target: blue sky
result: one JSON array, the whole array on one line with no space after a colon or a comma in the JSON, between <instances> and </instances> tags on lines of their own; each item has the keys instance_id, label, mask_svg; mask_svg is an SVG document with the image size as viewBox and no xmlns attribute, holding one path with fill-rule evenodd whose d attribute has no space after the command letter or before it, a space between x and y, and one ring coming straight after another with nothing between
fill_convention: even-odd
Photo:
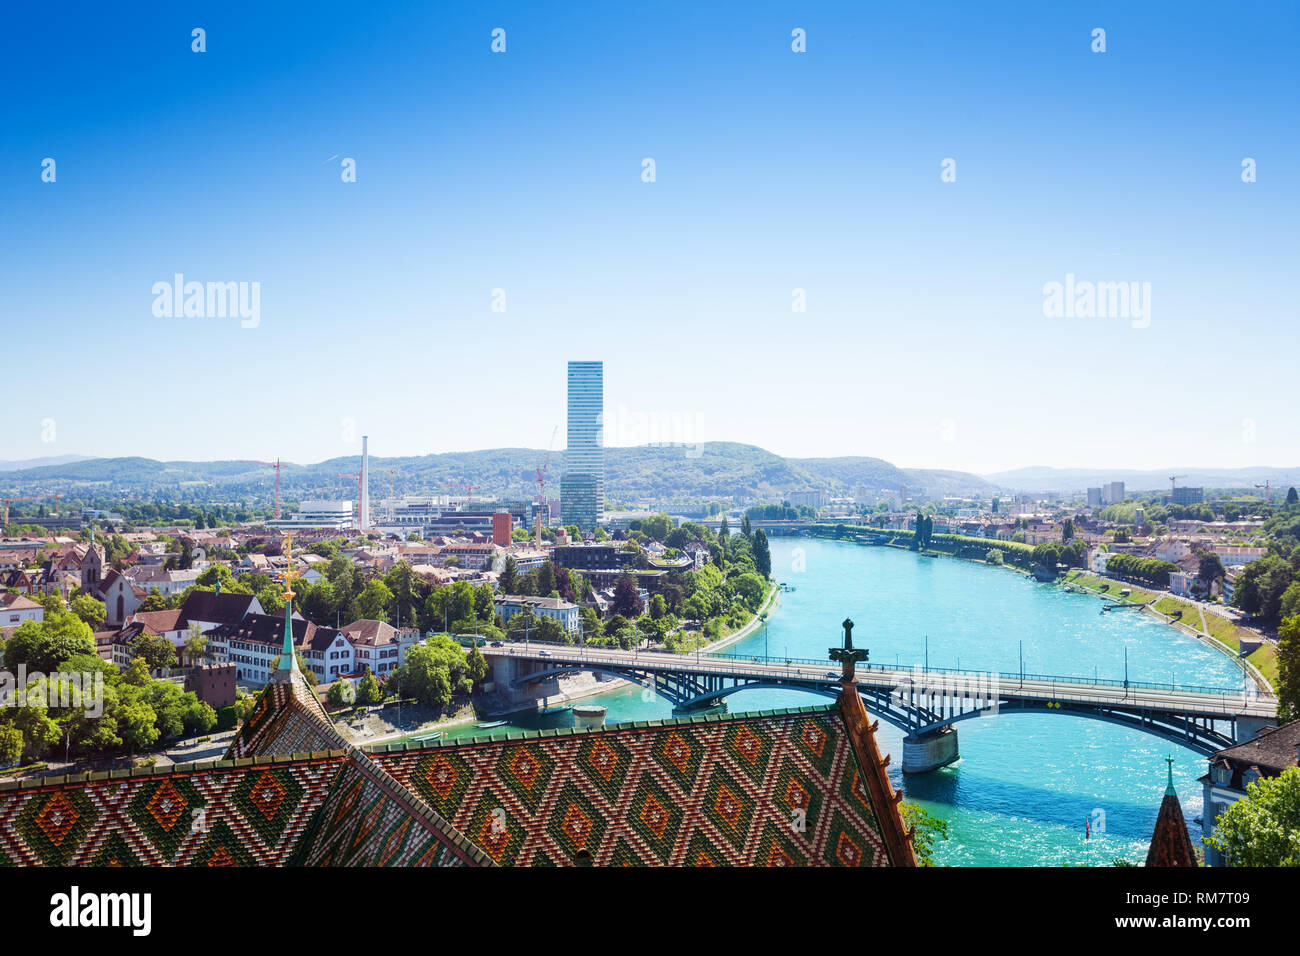
<instances>
[{"instance_id":1,"label":"blue sky","mask_svg":"<svg viewBox=\"0 0 1300 956\"><path fill-rule=\"evenodd\" d=\"M380 456L547 443L564 416L565 360L603 358L611 445L651 438L747 441L790 456L875 455L905 466L989 471L1022 466L1296 465L1296 329L1298 19L1293 3L1191 4L653 4L324 4L138 4L126 10L7 7L0 18L4 119L0 132L0 261L8 398L0 460L60 454L312 460L358 452L362 432ZM260 320L154 316L152 286L178 273L198 282L260 282ZM1151 283L1149 327L1121 318L1045 318L1043 285L1077 280ZM191 28L206 29L207 52L191 52ZM1242 158L1256 160L1258 181L1241 182ZM342 159L356 159L357 182L341 182ZM806 30L807 53L791 52L793 28ZM1106 53L1091 52L1093 28L1106 29ZM489 49L495 27L506 29L506 53ZM41 182L43 158L56 159L56 182ZM940 181L944 159L956 160L956 182ZM791 311L793 289L805 289L807 311ZM641 181L645 157L655 159L656 182ZM662 424L657 433L635 427L642 414ZM505 312L493 312L493 289L505 289Z\"/></svg>"}]
</instances>

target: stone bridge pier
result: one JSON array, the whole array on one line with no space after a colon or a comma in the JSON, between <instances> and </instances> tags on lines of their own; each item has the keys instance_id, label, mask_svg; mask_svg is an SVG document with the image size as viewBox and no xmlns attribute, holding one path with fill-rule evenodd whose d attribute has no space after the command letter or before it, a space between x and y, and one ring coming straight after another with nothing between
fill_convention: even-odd
<instances>
[{"instance_id":1,"label":"stone bridge pier","mask_svg":"<svg viewBox=\"0 0 1300 956\"><path fill-rule=\"evenodd\" d=\"M946 726L919 735L909 734L904 738L901 770L905 773L918 773L932 771L952 763L959 758L958 737L956 729L951 726Z\"/></svg>"}]
</instances>

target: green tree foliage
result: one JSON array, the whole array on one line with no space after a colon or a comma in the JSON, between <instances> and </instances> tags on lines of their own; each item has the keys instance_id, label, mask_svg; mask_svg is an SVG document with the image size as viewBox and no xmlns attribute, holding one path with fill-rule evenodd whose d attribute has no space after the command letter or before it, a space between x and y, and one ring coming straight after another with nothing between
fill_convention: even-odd
<instances>
[{"instance_id":1,"label":"green tree foliage","mask_svg":"<svg viewBox=\"0 0 1300 956\"><path fill-rule=\"evenodd\" d=\"M772 565L770 547L767 537L763 530L759 529L754 533L752 549L753 553L753 560L757 573L765 580L771 577Z\"/></svg>"},{"instance_id":2,"label":"green tree foliage","mask_svg":"<svg viewBox=\"0 0 1300 956\"><path fill-rule=\"evenodd\" d=\"M1284 723L1300 719L1300 613L1284 619L1278 630L1277 655L1278 677L1277 685L1278 707L1278 719Z\"/></svg>"},{"instance_id":3,"label":"green tree foliage","mask_svg":"<svg viewBox=\"0 0 1300 956\"><path fill-rule=\"evenodd\" d=\"M1300 550L1296 550L1288 561L1277 554L1270 554L1247 565L1238 576L1232 600L1233 605L1267 622L1280 620L1282 613L1282 598L1292 583L1300 579Z\"/></svg>"},{"instance_id":4,"label":"green tree foliage","mask_svg":"<svg viewBox=\"0 0 1300 956\"><path fill-rule=\"evenodd\" d=\"M926 867L933 867L933 847L938 840L948 840L949 832L947 822L930 814L918 804L906 801L899 805L905 824L913 830L913 846L919 865Z\"/></svg>"},{"instance_id":5,"label":"green tree foliage","mask_svg":"<svg viewBox=\"0 0 1300 956\"><path fill-rule=\"evenodd\" d=\"M368 671L357 684L356 702L363 705L374 705L382 702L382 694L378 680L372 672Z\"/></svg>"},{"instance_id":6,"label":"green tree foliage","mask_svg":"<svg viewBox=\"0 0 1300 956\"><path fill-rule=\"evenodd\" d=\"M1247 795L1229 806L1217 819L1213 836L1205 838L1205 842L1223 854L1231 866L1271 867L1300 867L1300 768L1286 768L1278 777L1259 779L1247 785Z\"/></svg>"},{"instance_id":7,"label":"green tree foliage","mask_svg":"<svg viewBox=\"0 0 1300 956\"><path fill-rule=\"evenodd\" d=\"M350 681L341 679L333 682L326 693L326 700L331 709L339 709L350 705L356 701L358 697L357 691Z\"/></svg>"},{"instance_id":8,"label":"green tree foliage","mask_svg":"<svg viewBox=\"0 0 1300 956\"><path fill-rule=\"evenodd\" d=\"M45 603L45 612L43 621L26 621L18 626L3 648L5 668L15 672L21 663L30 671L52 672L58 669L58 665L76 655L96 653L92 631L86 623L73 613L63 610L56 599Z\"/></svg>"},{"instance_id":9,"label":"green tree foliage","mask_svg":"<svg viewBox=\"0 0 1300 956\"><path fill-rule=\"evenodd\" d=\"M469 673L467 656L461 646L449 637L438 635L428 639L424 645L417 645L408 651L398 679L403 693L426 705L440 709L449 706L455 695L466 696L471 692L473 680Z\"/></svg>"},{"instance_id":10,"label":"green tree foliage","mask_svg":"<svg viewBox=\"0 0 1300 956\"><path fill-rule=\"evenodd\" d=\"M517 562L513 556L507 555L505 559L503 568L499 575L498 586L502 594L517 594L518 574Z\"/></svg>"},{"instance_id":11,"label":"green tree foliage","mask_svg":"<svg viewBox=\"0 0 1300 956\"><path fill-rule=\"evenodd\" d=\"M129 647L133 662L138 659L143 659L149 671L157 671L176 666L177 662L176 646L164 635L142 632L131 641Z\"/></svg>"}]
</instances>

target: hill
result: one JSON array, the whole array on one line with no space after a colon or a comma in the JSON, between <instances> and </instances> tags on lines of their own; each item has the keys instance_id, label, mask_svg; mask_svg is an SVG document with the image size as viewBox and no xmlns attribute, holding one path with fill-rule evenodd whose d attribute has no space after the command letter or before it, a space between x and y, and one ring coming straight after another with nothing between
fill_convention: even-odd
<instances>
[{"instance_id":1,"label":"hill","mask_svg":"<svg viewBox=\"0 0 1300 956\"><path fill-rule=\"evenodd\" d=\"M776 500L790 492L819 490L846 494L860 488L872 495L889 490L924 489L931 493L994 493L996 487L978 476L956 471L903 470L877 457L787 459L753 445L712 441L695 446L645 446L605 449L607 500L623 503L702 499ZM184 462L128 457L86 459L33 467L0 476L0 491L13 495L63 493L71 498L108 497L162 497L176 502L267 502L275 484L272 469L237 461ZM448 484L479 485L476 496L520 498L536 494L536 469L546 455L537 449L501 448L466 452L394 458L371 457L371 494L376 500L390 494L446 494ZM287 464L282 472L282 494L287 502L316 497L352 498L356 493L356 483L339 475L359 472L360 456L347 456L308 465ZM555 454L548 475L548 491L557 495L563 455Z\"/></svg>"}]
</instances>

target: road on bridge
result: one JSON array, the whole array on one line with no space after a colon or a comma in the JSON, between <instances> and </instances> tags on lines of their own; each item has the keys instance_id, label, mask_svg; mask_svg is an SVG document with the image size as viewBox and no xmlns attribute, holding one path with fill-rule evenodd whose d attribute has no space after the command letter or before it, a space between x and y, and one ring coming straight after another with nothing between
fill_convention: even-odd
<instances>
[{"instance_id":1,"label":"road on bridge","mask_svg":"<svg viewBox=\"0 0 1300 956\"><path fill-rule=\"evenodd\" d=\"M1176 685L1163 686L1146 682L1130 682L1127 687L1121 682L1095 683L1073 678L999 674L977 671L921 671L858 665L857 686L870 690L941 694L948 685L959 695L963 684L1008 701L1076 701L1100 706L1210 717L1216 715L1272 720L1276 715L1276 699L1254 693L1254 683L1245 684L1241 692L1184 689ZM542 645L535 643L513 643L498 647L480 647L485 656L524 659L554 667L581 666L696 675L718 675L772 682L791 681L822 683L828 691L839 684L839 670L830 662L714 657L564 645Z\"/></svg>"}]
</instances>

